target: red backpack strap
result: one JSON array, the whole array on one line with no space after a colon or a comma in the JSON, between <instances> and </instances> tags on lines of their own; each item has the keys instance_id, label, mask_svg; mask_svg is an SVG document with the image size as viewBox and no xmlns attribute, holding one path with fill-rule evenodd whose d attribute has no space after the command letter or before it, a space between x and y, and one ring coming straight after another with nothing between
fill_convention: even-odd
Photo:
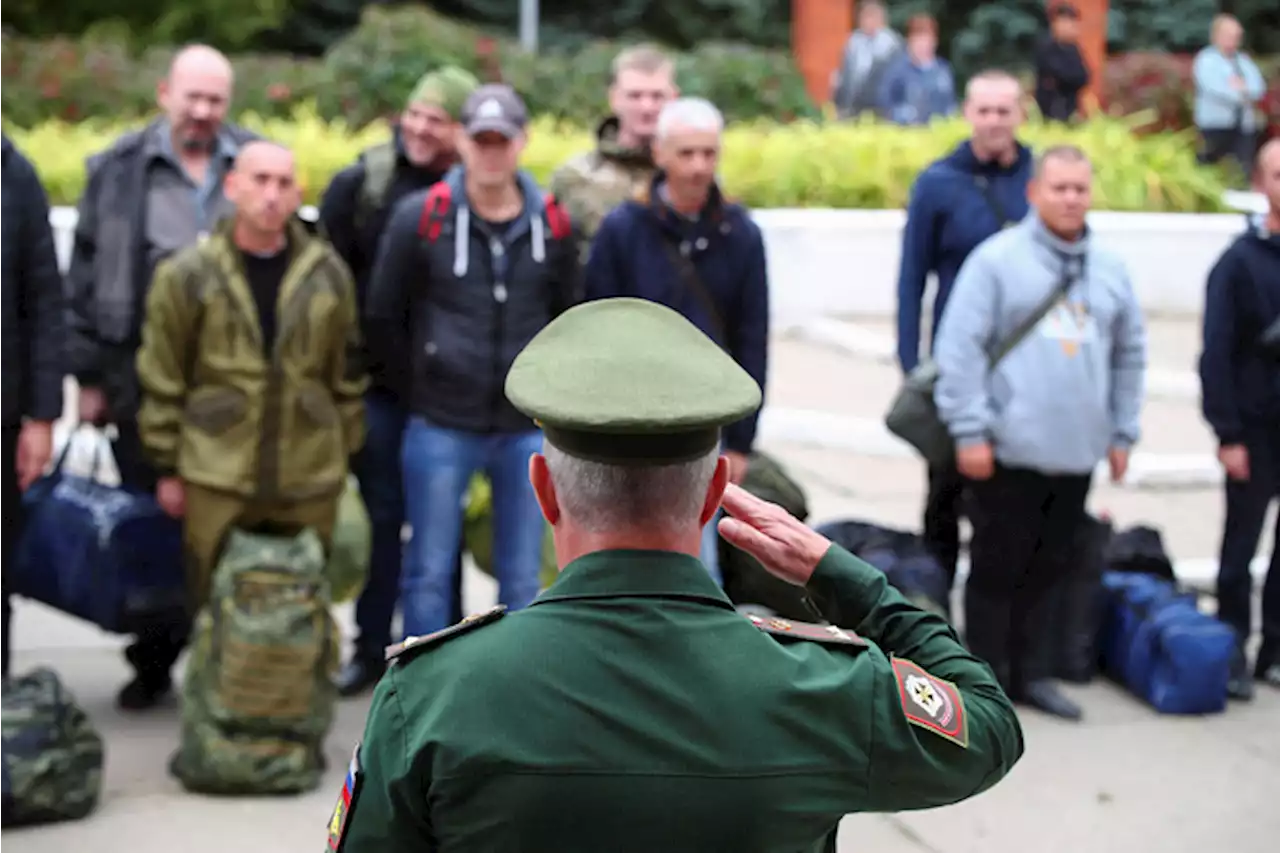
<instances>
[{"instance_id":1,"label":"red backpack strap","mask_svg":"<svg viewBox=\"0 0 1280 853\"><path fill-rule=\"evenodd\" d=\"M440 235L444 221L448 215L451 207L451 188L448 183L441 181L433 185L428 191L418 225L418 235L429 242L434 242Z\"/></svg>"},{"instance_id":2,"label":"red backpack strap","mask_svg":"<svg viewBox=\"0 0 1280 853\"><path fill-rule=\"evenodd\" d=\"M545 193L544 198L544 207L552 238L558 240L567 239L571 233L571 220L566 210L557 200L553 193Z\"/></svg>"}]
</instances>

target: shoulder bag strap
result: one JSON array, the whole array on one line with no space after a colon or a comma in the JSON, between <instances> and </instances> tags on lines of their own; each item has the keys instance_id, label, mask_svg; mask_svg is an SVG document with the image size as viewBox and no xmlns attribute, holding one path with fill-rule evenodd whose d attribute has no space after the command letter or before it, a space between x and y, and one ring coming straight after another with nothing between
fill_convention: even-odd
<instances>
[{"instance_id":1,"label":"shoulder bag strap","mask_svg":"<svg viewBox=\"0 0 1280 853\"><path fill-rule=\"evenodd\" d=\"M975 175L974 180L976 185L983 195L988 205L994 214L1002 229L1016 223L1016 219L1010 219L1005 208L996 197L990 178L985 175Z\"/></svg>"},{"instance_id":2,"label":"shoulder bag strap","mask_svg":"<svg viewBox=\"0 0 1280 853\"><path fill-rule=\"evenodd\" d=\"M674 267L684 287L694 293L711 320L717 344L726 349L728 342L725 325L722 317L710 293L706 288L692 260L672 238L662 237L661 241L666 255Z\"/></svg>"},{"instance_id":3,"label":"shoulder bag strap","mask_svg":"<svg viewBox=\"0 0 1280 853\"><path fill-rule=\"evenodd\" d=\"M1040 323L1053 307L1070 289L1075 282L1083 277L1083 266L1074 270L1069 267L1064 270L1058 283L1030 314L1021 321L1007 337L1000 342L990 356L990 364L993 368L1013 349Z\"/></svg>"}]
</instances>

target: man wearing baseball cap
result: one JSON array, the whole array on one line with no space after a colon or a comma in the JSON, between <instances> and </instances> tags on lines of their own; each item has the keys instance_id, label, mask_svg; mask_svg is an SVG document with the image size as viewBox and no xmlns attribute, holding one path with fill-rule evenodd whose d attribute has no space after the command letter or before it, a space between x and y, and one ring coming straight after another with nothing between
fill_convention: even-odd
<instances>
[{"instance_id":1,"label":"man wearing baseball cap","mask_svg":"<svg viewBox=\"0 0 1280 853\"><path fill-rule=\"evenodd\" d=\"M578 251L567 215L518 165L526 140L527 108L509 86L492 84L478 87L463 104L457 145L462 163L433 188L406 197L392 213L371 279L367 310L367 337L375 362L397 369L397 387L406 388L409 416L402 451L406 514L413 533L404 558L401 598L405 635L425 635L453 624L450 603L457 592L456 565L463 519L462 499L474 472L485 471L492 485L494 574L499 583L500 601L514 611L527 605L538 592L544 522L527 475L530 457L541 448L541 433L534 421L511 405L502 389L516 354L548 323L578 300Z\"/></svg>"},{"instance_id":2,"label":"man wearing baseball cap","mask_svg":"<svg viewBox=\"0 0 1280 853\"><path fill-rule=\"evenodd\" d=\"M457 161L456 140L462 106L479 83L470 73L455 67L444 67L424 75L413 89L395 127L392 140L364 151L357 162L335 175L320 204L321 229L351 269L356 280L358 299L363 308L380 238L394 205L407 195L434 186ZM369 578L355 608L359 633L354 657L338 676L338 688L343 695L354 695L372 686L382 674L385 647L391 643L391 624L398 597L403 548L400 535L405 521L400 462L401 439L408 416L402 389L395 387L385 369L369 359L370 389L365 399L368 437L353 465L372 524L372 543ZM456 600L454 615L461 619L461 603Z\"/></svg>"}]
</instances>

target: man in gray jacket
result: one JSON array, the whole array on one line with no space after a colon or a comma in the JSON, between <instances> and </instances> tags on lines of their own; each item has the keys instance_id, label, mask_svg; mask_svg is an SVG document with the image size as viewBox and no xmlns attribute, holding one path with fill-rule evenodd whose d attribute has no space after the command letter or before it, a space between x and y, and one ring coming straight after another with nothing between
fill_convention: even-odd
<instances>
[{"instance_id":1,"label":"man in gray jacket","mask_svg":"<svg viewBox=\"0 0 1280 853\"><path fill-rule=\"evenodd\" d=\"M233 210L223 193L223 181L241 145L257 137L224 121L232 94L232 68L226 57L209 46L191 45L178 52L157 90L162 115L144 128L128 132L86 162L86 187L79 203L70 268L67 275L67 365L79 384L79 418L86 423L115 425L113 453L123 487L141 492L156 488L156 475L143 455L136 422L140 398L134 363L140 340L144 300L157 263L198 240ZM126 711L152 708L171 689L170 671L184 645L187 629L179 607L149 623L125 654L137 674L119 694L118 703Z\"/></svg>"},{"instance_id":2,"label":"man in gray jacket","mask_svg":"<svg viewBox=\"0 0 1280 853\"><path fill-rule=\"evenodd\" d=\"M1091 198L1092 168L1085 154L1073 145L1050 148L1039 158L1028 193L1033 209L1021 223L986 240L965 260L944 313L934 352L940 375L935 395L939 411L957 445L957 467L970 490L971 570L965 593L965 619L970 650L989 662L1013 699L1066 719L1079 719L1082 711L1053 685L1049 634L1036 628L1046 621L1047 593L1073 566L1072 542L1083 516L1093 471L1104 457L1109 458L1111 478L1119 482L1127 470L1130 448L1138 440L1146 357L1145 326L1126 269L1117 257L1094 244L1085 221ZM992 369L987 356L1055 293L1057 297L1044 318Z\"/></svg>"},{"instance_id":3,"label":"man in gray jacket","mask_svg":"<svg viewBox=\"0 0 1280 853\"><path fill-rule=\"evenodd\" d=\"M863 112L875 109L883 73L901 53L903 46L902 38L888 26L886 7L876 0L858 4L858 27L850 34L833 85L832 100L839 116L843 118L855 118Z\"/></svg>"}]
</instances>

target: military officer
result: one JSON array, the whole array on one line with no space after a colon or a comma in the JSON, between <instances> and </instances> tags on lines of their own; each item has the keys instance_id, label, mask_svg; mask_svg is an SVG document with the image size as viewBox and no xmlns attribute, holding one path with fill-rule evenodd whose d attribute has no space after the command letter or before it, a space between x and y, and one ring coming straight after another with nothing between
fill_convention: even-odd
<instances>
[{"instance_id":1,"label":"military officer","mask_svg":"<svg viewBox=\"0 0 1280 853\"><path fill-rule=\"evenodd\" d=\"M423 851L593 851L834 849L836 827L845 813L918 809L957 802L989 788L1007 774L1024 750L1016 713L986 665L968 653L945 621L910 604L874 569L769 504L731 486L718 432L760 406L760 388L730 357L678 313L651 301L616 298L581 304L552 321L517 357L504 386L510 401L544 426L545 450L530 461L530 478L553 530L561 575L530 607L508 616L499 608L393 648L330 824L330 848L341 853L419 853ZM700 531L722 503L731 516L720 523L723 535L783 578L829 600L828 624L808 624L740 615L698 562Z\"/></svg>"}]
</instances>

